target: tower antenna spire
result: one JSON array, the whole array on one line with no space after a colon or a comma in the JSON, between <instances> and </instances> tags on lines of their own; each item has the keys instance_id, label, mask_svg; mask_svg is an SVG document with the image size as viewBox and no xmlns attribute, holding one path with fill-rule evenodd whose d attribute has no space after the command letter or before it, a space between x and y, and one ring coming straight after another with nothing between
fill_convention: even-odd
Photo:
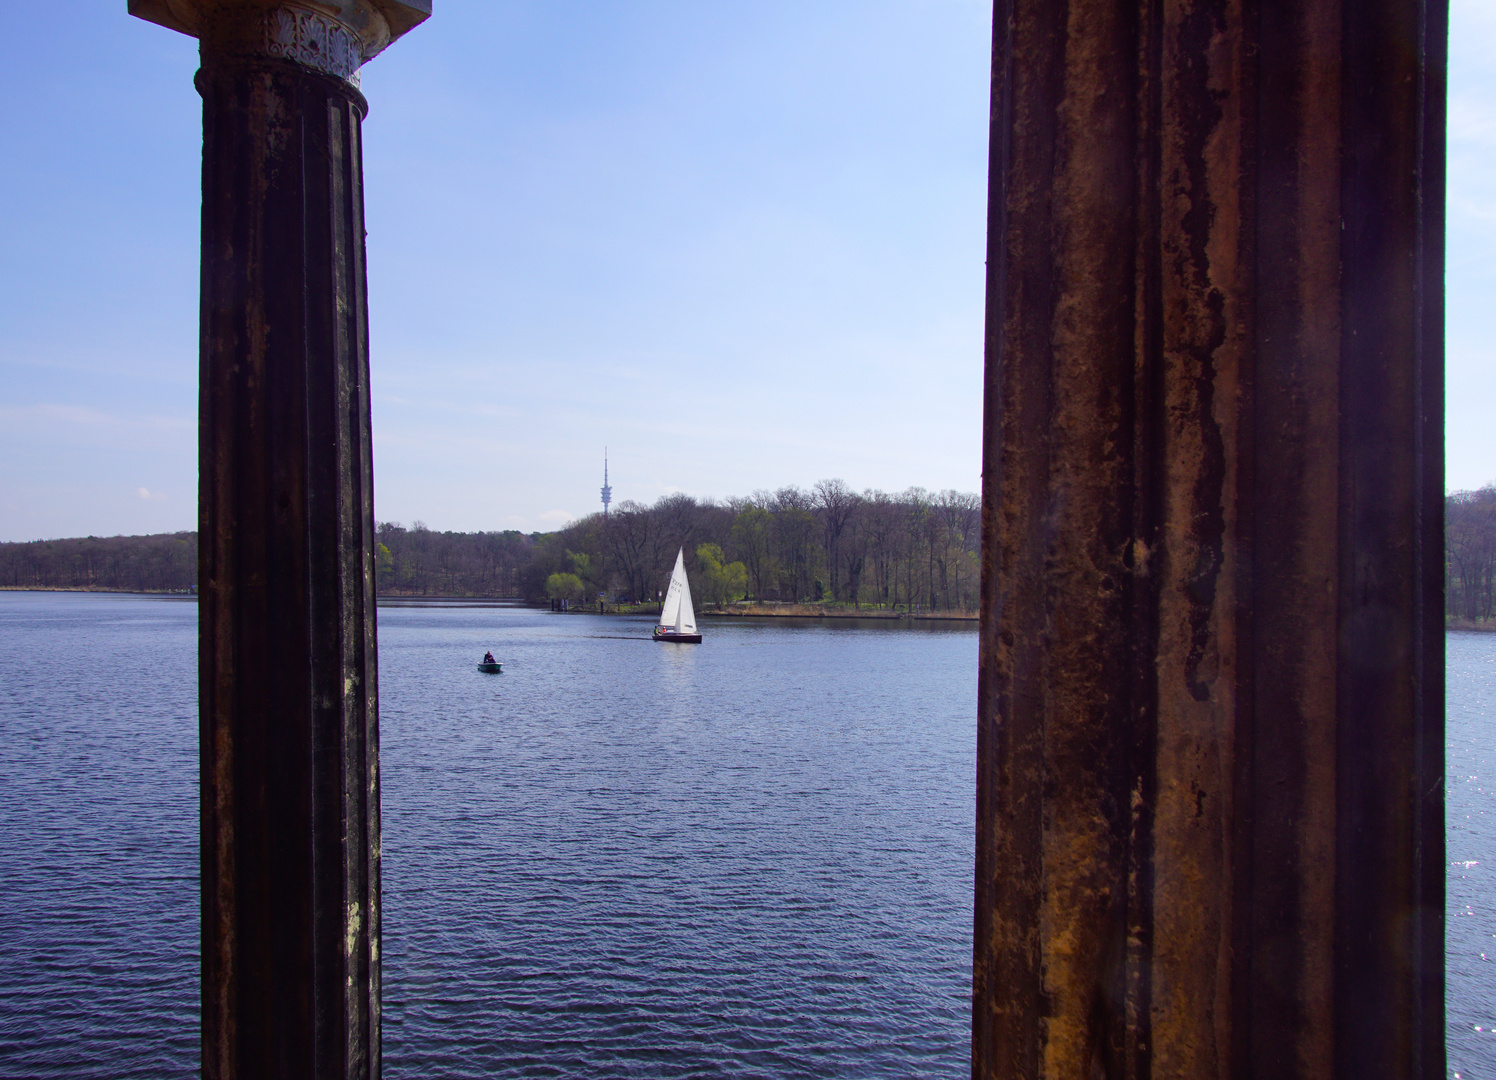
<instances>
[{"instance_id":1,"label":"tower antenna spire","mask_svg":"<svg viewBox=\"0 0 1496 1080\"><path fill-rule=\"evenodd\" d=\"M605 519L608 515L612 494L612 490L608 480L607 448L605 446L605 458L604 483L601 489L601 498Z\"/></svg>"}]
</instances>

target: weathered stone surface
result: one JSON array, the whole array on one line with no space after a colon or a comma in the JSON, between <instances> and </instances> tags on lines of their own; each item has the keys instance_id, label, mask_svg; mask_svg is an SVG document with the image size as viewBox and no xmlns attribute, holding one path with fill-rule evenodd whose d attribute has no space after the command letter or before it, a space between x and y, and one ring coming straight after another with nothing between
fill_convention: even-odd
<instances>
[{"instance_id":1,"label":"weathered stone surface","mask_svg":"<svg viewBox=\"0 0 1496 1080\"><path fill-rule=\"evenodd\" d=\"M286 66L253 72L236 66L199 72L205 111L199 529L203 807L203 1024L205 1077L373 1077L379 1062L379 829L373 534L360 139L362 100L346 83Z\"/></svg>"},{"instance_id":2,"label":"weathered stone surface","mask_svg":"<svg viewBox=\"0 0 1496 1080\"><path fill-rule=\"evenodd\" d=\"M203 40L206 47L248 55L262 55L290 59L323 73L346 78L354 77L359 67L431 14L431 0L172 0L127 0L129 14Z\"/></svg>"},{"instance_id":3,"label":"weathered stone surface","mask_svg":"<svg viewBox=\"0 0 1496 1080\"><path fill-rule=\"evenodd\" d=\"M1346 10L1335 0L998 0L994 17L973 1068L979 1077L1442 1077L1442 742L1441 511L1443 6L1384 0Z\"/></svg>"},{"instance_id":4,"label":"weathered stone surface","mask_svg":"<svg viewBox=\"0 0 1496 1080\"><path fill-rule=\"evenodd\" d=\"M430 6L368 0L313 5L132 0L131 10L204 39L197 84L204 106L201 327L199 544L203 1076L209 1080L370 1080L380 1074L380 837L371 450L361 145L365 101L354 86L358 64L374 53Z\"/></svg>"}]
</instances>

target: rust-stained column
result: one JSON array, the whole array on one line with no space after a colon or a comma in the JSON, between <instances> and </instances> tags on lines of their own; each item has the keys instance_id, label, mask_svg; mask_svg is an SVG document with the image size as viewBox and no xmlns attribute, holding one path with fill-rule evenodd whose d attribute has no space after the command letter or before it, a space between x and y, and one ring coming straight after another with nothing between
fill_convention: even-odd
<instances>
[{"instance_id":1,"label":"rust-stained column","mask_svg":"<svg viewBox=\"0 0 1496 1080\"><path fill-rule=\"evenodd\" d=\"M431 11L422 0L337 0L327 3L238 0L129 0L130 12L200 38L202 62L195 82L204 102L201 317L199 537L203 1076L209 1080L366 1080L380 1075L379 954L379 805L372 495L361 145L365 101L357 88L358 66Z\"/></svg>"},{"instance_id":2,"label":"rust-stained column","mask_svg":"<svg viewBox=\"0 0 1496 1080\"><path fill-rule=\"evenodd\" d=\"M1443 1078L1442 539L1442 284L1445 3L1435 0L998 0L994 16L972 1075L987 1078Z\"/></svg>"}]
</instances>

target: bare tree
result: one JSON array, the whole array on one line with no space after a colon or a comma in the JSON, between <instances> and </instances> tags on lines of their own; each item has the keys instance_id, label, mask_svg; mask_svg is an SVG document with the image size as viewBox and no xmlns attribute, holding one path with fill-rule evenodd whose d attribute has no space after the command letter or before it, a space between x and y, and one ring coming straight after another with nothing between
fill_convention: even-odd
<instances>
[{"instance_id":1,"label":"bare tree","mask_svg":"<svg viewBox=\"0 0 1496 1080\"><path fill-rule=\"evenodd\" d=\"M767 507L753 500L743 500L734 517L731 535L731 549L738 559L742 561L747 569L755 597L763 599L765 590L765 580L773 576L772 547L773 515Z\"/></svg>"},{"instance_id":2,"label":"bare tree","mask_svg":"<svg viewBox=\"0 0 1496 1080\"><path fill-rule=\"evenodd\" d=\"M1448 610L1453 614L1471 620L1492 618L1496 613L1496 486L1489 485L1479 490L1451 493L1446 499L1446 586Z\"/></svg>"},{"instance_id":3,"label":"bare tree","mask_svg":"<svg viewBox=\"0 0 1496 1080\"><path fill-rule=\"evenodd\" d=\"M654 599L655 587L651 582L659 546L655 517L650 509L632 500L626 500L611 511L606 533L612 564L617 574L621 576L627 593L636 600Z\"/></svg>"},{"instance_id":4,"label":"bare tree","mask_svg":"<svg viewBox=\"0 0 1496 1080\"><path fill-rule=\"evenodd\" d=\"M840 548L849 523L860 505L860 497L839 479L817 481L812 490L812 504L822 530L823 548L832 599L842 599L840 587L841 553Z\"/></svg>"},{"instance_id":5,"label":"bare tree","mask_svg":"<svg viewBox=\"0 0 1496 1080\"><path fill-rule=\"evenodd\" d=\"M813 505L810 495L793 486L778 489L774 496L774 513L777 560L781 569L781 598L787 591L791 600L810 598L814 569L812 545L818 525L812 509Z\"/></svg>"}]
</instances>

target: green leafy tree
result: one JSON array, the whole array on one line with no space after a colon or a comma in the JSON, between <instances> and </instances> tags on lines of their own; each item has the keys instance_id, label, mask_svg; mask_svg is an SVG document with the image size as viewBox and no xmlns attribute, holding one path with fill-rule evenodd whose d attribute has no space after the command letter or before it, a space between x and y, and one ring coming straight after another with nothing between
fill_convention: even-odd
<instances>
[{"instance_id":1,"label":"green leafy tree","mask_svg":"<svg viewBox=\"0 0 1496 1080\"><path fill-rule=\"evenodd\" d=\"M720 606L741 598L746 593L748 578L747 569L742 562L726 563L722 549L718 544L707 543L696 547L696 594L705 602Z\"/></svg>"},{"instance_id":2,"label":"green leafy tree","mask_svg":"<svg viewBox=\"0 0 1496 1080\"><path fill-rule=\"evenodd\" d=\"M604 576L599 570L601 559L594 559L589 553L568 550L566 554L574 575L582 582L588 596L604 590L605 584Z\"/></svg>"},{"instance_id":3,"label":"green leafy tree","mask_svg":"<svg viewBox=\"0 0 1496 1080\"><path fill-rule=\"evenodd\" d=\"M545 587L547 596L552 599L581 600L586 594L586 589L584 583L575 573L554 573L547 578Z\"/></svg>"},{"instance_id":4,"label":"green leafy tree","mask_svg":"<svg viewBox=\"0 0 1496 1080\"><path fill-rule=\"evenodd\" d=\"M748 584L748 575L744 563L737 561L725 565L724 570L724 581L727 602L744 598L747 592Z\"/></svg>"}]
</instances>

